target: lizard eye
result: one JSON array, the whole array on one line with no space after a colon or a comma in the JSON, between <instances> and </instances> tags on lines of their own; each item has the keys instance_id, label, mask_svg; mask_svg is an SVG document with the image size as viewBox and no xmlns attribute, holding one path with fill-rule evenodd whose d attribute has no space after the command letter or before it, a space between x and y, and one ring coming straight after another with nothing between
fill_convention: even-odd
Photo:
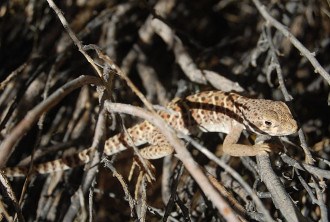
<instances>
[{"instance_id":1,"label":"lizard eye","mask_svg":"<svg viewBox=\"0 0 330 222\"><path fill-rule=\"evenodd\" d=\"M268 121L266 121L264 122L266 126L271 126L272 124L272 122Z\"/></svg>"}]
</instances>

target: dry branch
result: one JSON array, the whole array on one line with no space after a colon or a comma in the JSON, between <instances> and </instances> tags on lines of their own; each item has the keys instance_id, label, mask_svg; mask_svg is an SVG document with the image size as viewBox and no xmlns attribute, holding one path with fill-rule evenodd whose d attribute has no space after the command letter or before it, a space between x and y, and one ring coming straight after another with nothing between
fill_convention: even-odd
<instances>
[{"instance_id":1,"label":"dry branch","mask_svg":"<svg viewBox=\"0 0 330 222\"><path fill-rule=\"evenodd\" d=\"M271 16L267 11L265 6L261 4L259 0L253 0L254 3L260 13L269 24L273 26L281 32L284 36L288 38L293 45L299 50L301 54L305 56L310 62L313 65L315 73L319 73L328 83L330 86L330 76L328 72L323 68L315 58L315 54L310 52L289 30L283 25Z\"/></svg>"},{"instance_id":2,"label":"dry branch","mask_svg":"<svg viewBox=\"0 0 330 222\"><path fill-rule=\"evenodd\" d=\"M262 180L265 184L267 188L271 195L273 201L277 209L280 210L283 215L287 221L297 222L302 221L307 221L300 212L295 204L289 196L278 177L272 170L270 160L268 155L257 155L257 161L260 171L260 175Z\"/></svg>"},{"instance_id":3,"label":"dry branch","mask_svg":"<svg viewBox=\"0 0 330 222\"><path fill-rule=\"evenodd\" d=\"M253 158L212 157L210 150L222 143L224 136L210 133L198 135L199 143L189 138L185 138L188 143L200 148L201 152L192 148L191 154L196 161L220 180L240 205L245 207L249 219L260 221L281 220L296 209L288 199L297 200L297 208L310 221L326 221L328 216L329 194L329 143L315 148L308 146L326 140L329 133L328 96L329 84L329 1L263 1L264 7L259 0L249 1L186 1L168 0L146 1L57 1L59 8L50 0L29 2L13 1L0 5L0 70L0 165L4 166L9 154L15 150L7 164L25 166L32 162L46 162L76 151L77 146L84 148L89 147L91 139L106 134L108 129L125 134L125 125L130 126L136 122L128 116L124 116L118 125L118 116L111 113L112 125L102 129L96 121L102 119L99 115L104 100L118 101L136 105L144 105L153 112L154 107L151 103L165 105L170 99L213 88L239 91L244 90L257 97L290 100L290 109L295 111L300 128L298 133L300 141L294 137L271 140L277 143L284 142L285 153L276 158L272 151L271 160L275 160L270 179L276 184L281 179L281 186L273 188L270 184L260 183L260 175L265 173L259 169ZM72 170L46 176L37 176L26 182L26 192L19 210L15 210L12 204L0 202L1 213L0 217L12 222L14 213L21 211L24 220L62 220L66 212L65 220L87 220L88 214L91 220L139 219L139 215L147 221L162 218L174 221L191 220L222 220L219 214L201 192L196 192L196 183L185 170L176 178L177 159L172 156L164 161L155 161L157 169L156 181L145 194L142 188L144 174L139 176L140 188L136 187L139 198L136 202L130 195L132 184L124 179L129 170L132 153L128 150L112 157L111 169L118 178L113 178L111 173L101 170L94 191L90 184L95 173L77 182L77 174L81 175L81 170ZM96 89L85 86L78 97L74 96L65 98L59 93L56 107L40 102L48 94L77 78L76 73L97 72L99 77ZM17 198L23 187L19 180L12 180L12 192ZM277 210L274 206L284 194L288 208ZM259 186L269 188L273 194L260 192L256 195ZM109 198L119 204L106 205ZM42 104L44 108L38 114L35 109ZM33 116L25 114L30 110L34 111ZM139 154L138 149L133 146L135 154ZM92 164L91 172L98 168ZM162 187L163 201L159 191ZM32 211L30 202L36 207ZM162 172L160 163L164 164ZM300 152L300 147L306 152Z\"/></svg>"},{"instance_id":4,"label":"dry branch","mask_svg":"<svg viewBox=\"0 0 330 222\"><path fill-rule=\"evenodd\" d=\"M20 140L29 129L36 123L43 113L48 111L63 99L63 98L74 90L83 86L84 85L92 84L97 85L101 84L100 79L95 77L89 76L81 76L76 79L69 82L60 88L51 95L45 100L27 113L23 120L20 121L13 129L1 144L0 149L0 168L4 167L11 154L14 150L14 148Z\"/></svg>"},{"instance_id":5,"label":"dry branch","mask_svg":"<svg viewBox=\"0 0 330 222\"><path fill-rule=\"evenodd\" d=\"M98 171L98 165L100 161L103 152L106 128L106 114L104 109L102 109L99 115L98 121L96 127L92 145L91 148L94 147L98 148L92 160L88 165L89 169L85 173L83 177L82 184L80 187L81 193L86 194L90 190L94 189L91 187L94 180ZM72 198L71 204L66 213L63 220L66 221L73 221L79 211L80 207L80 203L81 203L78 190ZM93 214L88 214L91 221ZM94 206L90 205L91 209Z\"/></svg>"},{"instance_id":6,"label":"dry branch","mask_svg":"<svg viewBox=\"0 0 330 222\"><path fill-rule=\"evenodd\" d=\"M99 76L101 78L102 78L102 74L92 58L87 54L83 48L83 46L75 34L71 29L68 23L63 15L61 11L52 0L47 0L47 1L50 6L54 11L61 22L63 26L66 30L70 37L73 41L76 46L77 46L79 50L84 56L87 60L92 66L95 70Z\"/></svg>"},{"instance_id":7,"label":"dry branch","mask_svg":"<svg viewBox=\"0 0 330 222\"><path fill-rule=\"evenodd\" d=\"M124 113L140 117L148 121L154 125L159 129L169 142L174 148L177 154L176 155L183 163L186 168L190 173L195 180L199 185L202 190L217 208L222 215L229 221L238 221L238 220L229 206L219 194L212 185L204 174L200 169L197 164L192 158L190 153L186 149L177 137L173 129L172 129L165 123L163 119L158 116L148 112L140 108L125 104L113 103L106 101L105 104L105 108L110 112L117 112Z\"/></svg>"},{"instance_id":8,"label":"dry branch","mask_svg":"<svg viewBox=\"0 0 330 222\"><path fill-rule=\"evenodd\" d=\"M176 36L171 28L166 24L162 21L158 19L154 19L151 21L151 25L153 28L155 33L157 33L163 40L174 52L176 58L176 62L179 64L183 71L191 81L201 84L205 84L209 83L214 87L220 90L225 91L233 91L242 92L244 89L236 82L234 82L212 71L208 70L203 70L199 69L191 57L188 53L180 39Z\"/></svg>"}]
</instances>

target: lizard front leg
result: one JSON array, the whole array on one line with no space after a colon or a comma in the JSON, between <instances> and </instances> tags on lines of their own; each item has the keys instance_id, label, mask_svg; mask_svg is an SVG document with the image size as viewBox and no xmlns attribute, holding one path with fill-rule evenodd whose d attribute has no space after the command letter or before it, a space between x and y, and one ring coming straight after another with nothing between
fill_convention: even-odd
<instances>
[{"instance_id":1,"label":"lizard front leg","mask_svg":"<svg viewBox=\"0 0 330 222\"><path fill-rule=\"evenodd\" d=\"M222 149L223 153L233 156L239 156L237 157L244 156L255 156L259 154L262 154L266 152L270 152L270 148L268 144L256 144L252 146L248 145L238 144L237 143L244 128L242 125L235 125L230 131L225 138Z\"/></svg>"}]
</instances>

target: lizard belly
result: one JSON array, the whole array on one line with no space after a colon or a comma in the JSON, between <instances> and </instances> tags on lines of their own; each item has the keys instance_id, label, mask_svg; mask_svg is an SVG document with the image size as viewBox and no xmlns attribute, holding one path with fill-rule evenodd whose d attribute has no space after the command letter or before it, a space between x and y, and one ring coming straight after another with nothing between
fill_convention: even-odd
<instances>
[{"instance_id":1,"label":"lizard belly","mask_svg":"<svg viewBox=\"0 0 330 222\"><path fill-rule=\"evenodd\" d=\"M220 122L216 123L212 122L203 123L199 125L199 129L203 132L219 132L227 134L232 130L234 126L241 125L245 130L245 126L243 124L239 123L236 121L223 121L225 122Z\"/></svg>"}]
</instances>

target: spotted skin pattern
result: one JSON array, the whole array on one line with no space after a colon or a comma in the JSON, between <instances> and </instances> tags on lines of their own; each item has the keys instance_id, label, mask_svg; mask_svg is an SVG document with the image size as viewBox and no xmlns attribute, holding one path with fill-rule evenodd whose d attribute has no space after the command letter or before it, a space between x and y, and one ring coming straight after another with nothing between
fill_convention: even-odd
<instances>
[{"instance_id":1,"label":"spotted skin pattern","mask_svg":"<svg viewBox=\"0 0 330 222\"><path fill-rule=\"evenodd\" d=\"M233 93L218 91L207 91L191 95L182 99L176 98L169 103L166 110L161 110L157 112L169 125L178 131L186 135L194 134L199 131L208 132L219 132L227 134L223 144L223 153L235 156L254 156L266 152L270 152L270 148L268 144L256 144L252 146L247 145L237 144L240 136L243 130L247 130L257 134L263 134L273 136L283 136L295 133L298 129L297 124L286 104L282 102L260 99L252 99ZM173 153L173 149L158 129L149 122L145 121L128 129L126 133L120 133L106 140L104 150L105 155L109 156L125 150L133 145L138 146L148 143L148 146L140 150L140 154L147 159L157 159ZM33 173L37 173L42 174L69 169L76 166L85 164L89 162L96 149L90 148L67 157L33 166ZM11 176L21 176L27 174L27 169L24 167L3 168L5 174Z\"/></svg>"}]
</instances>

